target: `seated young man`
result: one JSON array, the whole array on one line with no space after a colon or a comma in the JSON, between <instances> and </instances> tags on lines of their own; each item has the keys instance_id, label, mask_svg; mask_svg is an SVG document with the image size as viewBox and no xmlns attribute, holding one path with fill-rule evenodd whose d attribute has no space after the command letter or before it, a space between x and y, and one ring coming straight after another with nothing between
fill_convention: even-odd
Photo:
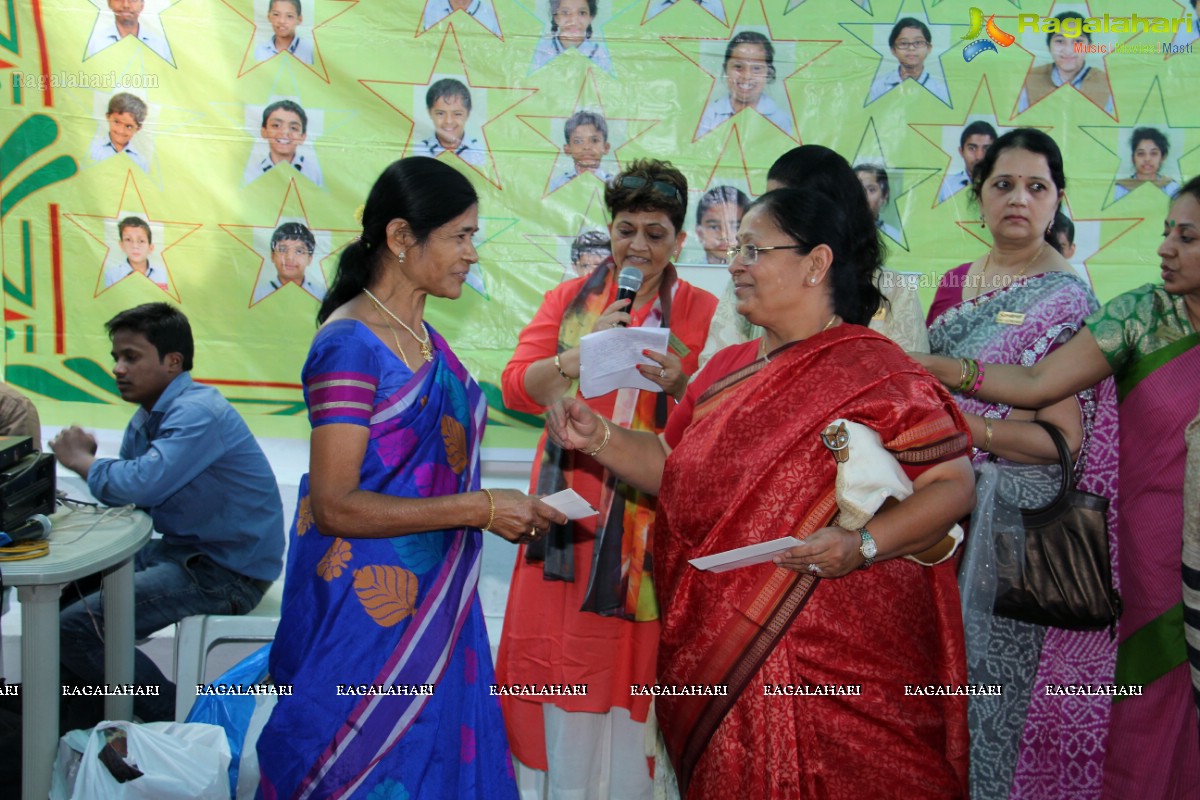
<instances>
[{"instance_id":1,"label":"seated young man","mask_svg":"<svg viewBox=\"0 0 1200 800\"><path fill-rule=\"evenodd\" d=\"M553 191L579 175L590 172L605 182L611 179L610 175L601 168L601 161L609 153L608 128L606 121L602 115L596 112L584 110L575 113L565 123L563 153L572 159L572 168L564 171L552 179L549 185L549 191Z\"/></svg>"},{"instance_id":2,"label":"seated young man","mask_svg":"<svg viewBox=\"0 0 1200 800\"><path fill-rule=\"evenodd\" d=\"M144 220L134 215L121 219L118 223L119 249L126 255L125 260L111 266L105 271L103 287L107 288L134 273L144 276L163 290L169 289L169 281L165 268L150 263L150 256L154 250L150 225Z\"/></svg>"},{"instance_id":3,"label":"seated young man","mask_svg":"<svg viewBox=\"0 0 1200 800\"><path fill-rule=\"evenodd\" d=\"M99 137L94 143L89 154L93 161L102 161L122 153L129 156L140 169L148 171L146 158L132 146L132 140L144 123L147 113L147 107L144 101L135 95L125 92L120 92L113 95L107 106L106 118L109 128L108 135Z\"/></svg>"},{"instance_id":4,"label":"seated young man","mask_svg":"<svg viewBox=\"0 0 1200 800\"><path fill-rule=\"evenodd\" d=\"M256 607L266 589L281 574L284 543L282 508L278 487L267 459L239 414L214 388L196 383L191 379L194 345L187 317L168 303L149 303L119 313L105 324L112 341L113 373L122 398L139 406L126 430L118 458L98 458L96 439L76 426L66 428L49 442L60 463L87 480L90 491L100 502L112 506L131 504L148 511L161 538L152 539L135 555L135 636L141 639L188 616L200 614L244 614ZM100 591L71 603L61 612L61 659L63 685L104 685L104 620ZM139 695L135 699L135 715L147 722L174 718L175 687L144 652L136 652L135 685L160 687L158 696ZM71 703L67 721L74 727L94 725L103 716L100 702Z\"/></svg>"},{"instance_id":5,"label":"seated young man","mask_svg":"<svg viewBox=\"0 0 1200 800\"><path fill-rule=\"evenodd\" d=\"M259 162L250 161L244 175L244 183L249 183L277 166L288 164L318 186L322 186L323 179L320 167L314 159L307 159L297 151L306 141L308 117L302 106L291 100L280 100L266 106L263 111L260 135L268 143L268 155Z\"/></svg>"},{"instance_id":6,"label":"seated young man","mask_svg":"<svg viewBox=\"0 0 1200 800\"><path fill-rule=\"evenodd\" d=\"M273 31L271 36L258 45L255 51L255 62L264 61L282 52L289 52L304 63L311 65L315 59L311 40L305 39L297 34L297 26L303 23L301 4L300 0L270 0L268 15L268 20Z\"/></svg>"},{"instance_id":7,"label":"seated young man","mask_svg":"<svg viewBox=\"0 0 1200 800\"><path fill-rule=\"evenodd\" d=\"M413 155L437 157L444 152L452 152L474 167L482 167L486 161L486 153L476 138L466 138L466 127L472 108L471 93L464 83L452 78L443 78L431 84L426 93L426 107L436 135L421 141L415 146Z\"/></svg>"}]
</instances>

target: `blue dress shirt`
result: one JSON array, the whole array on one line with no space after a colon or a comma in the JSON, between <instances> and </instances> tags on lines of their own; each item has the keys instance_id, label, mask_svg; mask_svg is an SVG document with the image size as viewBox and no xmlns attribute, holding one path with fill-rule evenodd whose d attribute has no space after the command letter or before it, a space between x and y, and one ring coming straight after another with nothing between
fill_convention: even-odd
<instances>
[{"instance_id":1,"label":"blue dress shirt","mask_svg":"<svg viewBox=\"0 0 1200 800\"><path fill-rule=\"evenodd\" d=\"M150 412L140 407L127 426L118 459L100 458L91 465L87 481L91 493L107 505L133 504L148 511L165 543L192 546L225 568L254 579L273 580L281 574L284 543L282 506L277 484L266 457L239 414L215 388L194 383L186 371L171 381Z\"/></svg>"}]
</instances>

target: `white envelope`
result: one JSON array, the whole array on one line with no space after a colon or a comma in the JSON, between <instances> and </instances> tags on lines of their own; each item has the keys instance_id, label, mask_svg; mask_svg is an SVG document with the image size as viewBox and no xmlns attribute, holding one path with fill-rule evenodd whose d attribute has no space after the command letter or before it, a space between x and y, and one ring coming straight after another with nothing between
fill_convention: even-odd
<instances>
[{"instance_id":1,"label":"white envelope","mask_svg":"<svg viewBox=\"0 0 1200 800\"><path fill-rule=\"evenodd\" d=\"M801 544L801 540L788 536L776 540L758 543L691 560L688 562L693 566L704 571L722 572L771 561L777 556Z\"/></svg>"},{"instance_id":2,"label":"white envelope","mask_svg":"<svg viewBox=\"0 0 1200 800\"><path fill-rule=\"evenodd\" d=\"M542 502L567 515L568 519L574 520L588 517L599 514L585 499L572 489L567 489L541 498Z\"/></svg>"}]
</instances>

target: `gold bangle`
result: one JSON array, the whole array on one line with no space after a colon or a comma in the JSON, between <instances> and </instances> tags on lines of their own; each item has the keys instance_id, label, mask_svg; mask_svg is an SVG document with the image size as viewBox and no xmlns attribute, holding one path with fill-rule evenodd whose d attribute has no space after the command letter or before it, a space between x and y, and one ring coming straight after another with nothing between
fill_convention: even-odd
<instances>
[{"instance_id":1,"label":"gold bangle","mask_svg":"<svg viewBox=\"0 0 1200 800\"><path fill-rule=\"evenodd\" d=\"M594 457L606 447L609 443L611 435L611 430L607 420L603 417L599 417L601 423L604 429L604 434L601 444L591 451L581 451L588 455Z\"/></svg>"},{"instance_id":2,"label":"gold bangle","mask_svg":"<svg viewBox=\"0 0 1200 800\"><path fill-rule=\"evenodd\" d=\"M554 357L554 364L560 376L564 379L568 381L572 381L572 378L566 374L561 365L560 359L560 355L556 354Z\"/></svg>"},{"instance_id":3,"label":"gold bangle","mask_svg":"<svg viewBox=\"0 0 1200 800\"><path fill-rule=\"evenodd\" d=\"M495 520L495 507L494 498L490 489L482 488L481 491L484 492L488 500L489 506L489 515L487 523L481 530L484 532L491 532L491 528Z\"/></svg>"},{"instance_id":4,"label":"gold bangle","mask_svg":"<svg viewBox=\"0 0 1200 800\"><path fill-rule=\"evenodd\" d=\"M993 434L993 422L989 419L985 419L984 424L985 433L982 444L980 448L983 451L990 452Z\"/></svg>"}]
</instances>

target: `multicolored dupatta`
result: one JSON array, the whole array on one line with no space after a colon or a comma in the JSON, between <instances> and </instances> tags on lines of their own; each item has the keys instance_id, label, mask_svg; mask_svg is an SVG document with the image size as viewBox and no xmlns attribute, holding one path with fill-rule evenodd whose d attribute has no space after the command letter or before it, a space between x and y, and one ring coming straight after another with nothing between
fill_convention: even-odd
<instances>
[{"instance_id":1,"label":"multicolored dupatta","mask_svg":"<svg viewBox=\"0 0 1200 800\"><path fill-rule=\"evenodd\" d=\"M651 545L649 535L654 516L652 500L605 470L599 508L601 522L598 526L589 583L582 610L637 621L658 619L658 607L653 588ZM593 271L563 314L557 349L560 353L578 345L580 339L591 331L604 308L609 304L617 269L611 257ZM574 581L574 524L553 525L548 535L527 546L526 557L528 562L542 562L545 580ZM666 394L621 388L618 392L611 422L630 429L652 431L666 424ZM589 457L574 451L566 451L547 439L536 491L541 496L568 488L576 459ZM674 266L666 266L657 297L642 327L670 327L672 301L678 284Z\"/></svg>"}]
</instances>

